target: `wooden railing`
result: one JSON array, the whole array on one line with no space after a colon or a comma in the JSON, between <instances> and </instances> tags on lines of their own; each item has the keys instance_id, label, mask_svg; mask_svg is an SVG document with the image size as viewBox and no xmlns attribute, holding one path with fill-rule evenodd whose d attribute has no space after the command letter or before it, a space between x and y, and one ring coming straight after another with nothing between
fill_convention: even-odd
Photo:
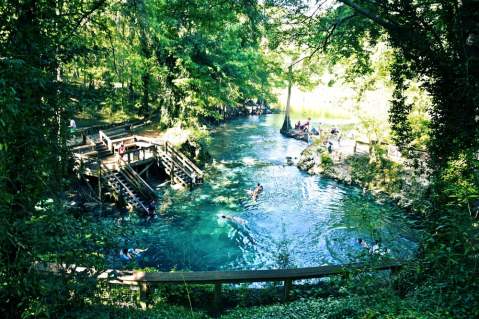
<instances>
[{"instance_id":1,"label":"wooden railing","mask_svg":"<svg viewBox=\"0 0 479 319\"><path fill-rule=\"evenodd\" d=\"M171 157L176 166L182 170L186 174L190 177L195 173L197 181L203 181L204 173L189 159L182 153L178 151L169 143L165 142L163 149L165 153Z\"/></svg>"},{"instance_id":2,"label":"wooden railing","mask_svg":"<svg viewBox=\"0 0 479 319\"><path fill-rule=\"evenodd\" d=\"M122 156L122 158L126 163L131 164L132 162L141 161L151 158L156 156L156 147L157 146L153 145L148 147L143 147L139 149L135 149L126 151Z\"/></svg>"},{"instance_id":3,"label":"wooden railing","mask_svg":"<svg viewBox=\"0 0 479 319\"><path fill-rule=\"evenodd\" d=\"M89 143L91 144L79 146L72 148L72 152L76 154L82 154L94 152L96 150L95 148L95 144L93 143Z\"/></svg>"},{"instance_id":4,"label":"wooden railing","mask_svg":"<svg viewBox=\"0 0 479 319\"><path fill-rule=\"evenodd\" d=\"M156 194L155 190L151 188L151 187L129 164L122 159L120 159L120 168L121 168L120 172L130 183L134 185L137 190L147 199L156 199Z\"/></svg>"},{"instance_id":5,"label":"wooden railing","mask_svg":"<svg viewBox=\"0 0 479 319\"><path fill-rule=\"evenodd\" d=\"M140 287L140 299L142 302L142 307L146 307L150 301L149 297L153 289L158 285L171 284L211 284L215 285L215 306L220 307L222 284L248 283L261 282L284 282L284 301L288 300L293 285L293 281L299 280L328 277L339 275L345 275L352 272L368 272L384 270L390 270L394 273L403 266L403 262L394 260L377 264L355 263L340 265L329 265L325 266L290 269L258 270L234 271L211 271L189 272L148 272L107 270L96 274L95 277L100 280L106 280L111 284L138 286ZM51 264L47 264L38 266L40 270L55 272L82 272L89 271L91 274L96 272L83 267L67 267L63 265Z\"/></svg>"},{"instance_id":6,"label":"wooden railing","mask_svg":"<svg viewBox=\"0 0 479 319\"><path fill-rule=\"evenodd\" d=\"M129 196L131 198L135 198L136 196L131 191L128 186L128 185L125 184L116 176L114 174L105 164L101 163L100 166L100 174L101 178L104 178L109 184L108 178L114 178L116 182L118 182L125 191ZM137 202L145 211L145 212L149 212L148 208L140 201L138 199Z\"/></svg>"},{"instance_id":7,"label":"wooden railing","mask_svg":"<svg viewBox=\"0 0 479 319\"><path fill-rule=\"evenodd\" d=\"M101 129L99 132L99 137L100 141L104 143L110 151L114 153L114 149L112 141Z\"/></svg>"},{"instance_id":8,"label":"wooden railing","mask_svg":"<svg viewBox=\"0 0 479 319\"><path fill-rule=\"evenodd\" d=\"M399 161L404 158L400 151L398 146L382 142L381 145L387 148L387 157L391 160L395 161ZM363 152L371 153L371 146L374 144L372 143L356 140L355 139L353 149L353 154L360 153L359 147L365 147L368 149L362 149L362 153ZM423 157L427 156L427 152L420 150L411 148L406 151L416 154L416 156Z\"/></svg>"}]
</instances>

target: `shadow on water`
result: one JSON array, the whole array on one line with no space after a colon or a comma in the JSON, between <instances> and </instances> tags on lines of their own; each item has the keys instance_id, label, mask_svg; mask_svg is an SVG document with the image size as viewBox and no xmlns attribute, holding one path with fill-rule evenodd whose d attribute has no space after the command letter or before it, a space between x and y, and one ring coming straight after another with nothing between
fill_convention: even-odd
<instances>
[{"instance_id":1,"label":"shadow on water","mask_svg":"<svg viewBox=\"0 0 479 319\"><path fill-rule=\"evenodd\" d=\"M253 269L284 268L314 266L325 264L351 262L365 253L356 241L359 237L370 243L376 240L389 249L391 257L408 257L416 250L415 234L401 210L389 204L380 204L370 197L363 195L359 189L316 176L310 176L300 171L296 167L286 165L286 156L298 157L307 144L300 141L285 138L278 133L283 120L281 115L271 115L264 117L251 117L230 122L216 129L212 136L209 146L214 162L206 167L206 183L191 191L176 191L168 188L162 195L163 200L157 210L159 217L147 224L132 214L127 222L135 231L135 237L128 239L131 245L148 249L139 261L140 266L168 270L175 269L184 270ZM255 202L246 192L254 188L258 181L264 186L264 191ZM233 219L226 220L220 216L228 216Z\"/></svg>"}]
</instances>

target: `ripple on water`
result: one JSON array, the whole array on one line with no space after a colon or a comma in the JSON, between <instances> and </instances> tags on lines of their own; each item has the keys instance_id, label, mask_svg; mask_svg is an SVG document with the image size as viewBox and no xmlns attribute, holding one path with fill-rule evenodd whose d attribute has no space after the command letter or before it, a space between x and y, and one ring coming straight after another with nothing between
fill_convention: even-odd
<instances>
[{"instance_id":1,"label":"ripple on water","mask_svg":"<svg viewBox=\"0 0 479 319\"><path fill-rule=\"evenodd\" d=\"M359 189L300 172L296 167L285 165L286 156L297 157L306 145L302 142L285 138L278 133L283 117L274 115L234 121L218 128L212 137L209 150L215 160L206 169L207 178L204 184L192 191L180 192L168 190L164 193L159 216L152 223L143 223L137 217L127 221L135 231L135 237L131 239L132 245L149 249L141 262L141 266L151 266L163 270L178 269L201 270L230 269L264 269L280 267L299 267L355 261L365 253L357 243L358 236L370 242L378 238L396 256L406 257L412 255L416 249L414 229L402 218L402 213L391 205L378 203L361 193ZM254 202L246 191L255 187L258 181L264 186L264 191ZM222 220L221 214L241 218L245 223Z\"/></svg>"}]
</instances>

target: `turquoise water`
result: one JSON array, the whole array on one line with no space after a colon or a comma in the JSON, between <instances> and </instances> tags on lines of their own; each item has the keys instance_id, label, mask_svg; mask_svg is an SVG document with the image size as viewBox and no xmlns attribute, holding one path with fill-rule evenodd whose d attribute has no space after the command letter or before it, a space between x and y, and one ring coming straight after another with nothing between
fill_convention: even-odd
<instances>
[{"instance_id":1,"label":"turquoise water","mask_svg":"<svg viewBox=\"0 0 479 319\"><path fill-rule=\"evenodd\" d=\"M158 218L150 222L146 222L131 214L126 222L136 232L127 245L148 249L139 262L140 266L168 270L266 269L288 267L301 267L352 262L367 254L356 241L360 237L370 243L374 240L380 240L383 247L389 249L389 256L397 258L408 258L416 249L415 234L401 210L392 205L379 203L356 187L346 186L320 176L309 176L295 167L286 165L285 156L298 157L306 146L304 142L282 137L279 133L283 115L270 115L265 117L253 117L233 121L218 127L212 135L208 148L215 161L206 168L206 183L191 191L180 191L168 189L162 193L163 203L157 208ZM253 188L258 181L264 186L264 191L254 203L245 191ZM241 222L226 221L219 216L223 214L234 217Z\"/></svg>"}]
</instances>

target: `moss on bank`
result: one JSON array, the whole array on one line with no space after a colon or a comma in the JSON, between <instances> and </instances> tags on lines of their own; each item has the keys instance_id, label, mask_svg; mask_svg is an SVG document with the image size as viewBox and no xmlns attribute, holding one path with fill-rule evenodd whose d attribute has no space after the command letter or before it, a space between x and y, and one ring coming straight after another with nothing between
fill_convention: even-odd
<instances>
[{"instance_id":1,"label":"moss on bank","mask_svg":"<svg viewBox=\"0 0 479 319\"><path fill-rule=\"evenodd\" d=\"M413 167L407 163L396 162L387 158L384 152L378 153L372 158L367 153L351 154L346 155L338 151L329 153L325 147L320 145L311 145L305 149L302 153L298 164L298 168L311 174L316 175L320 175L337 180L344 183L361 187L365 190L372 192L374 195L392 199L401 207L410 209L416 211L426 211L430 206L430 202L425 200L429 187L429 183L425 174L417 174Z\"/></svg>"}]
</instances>

